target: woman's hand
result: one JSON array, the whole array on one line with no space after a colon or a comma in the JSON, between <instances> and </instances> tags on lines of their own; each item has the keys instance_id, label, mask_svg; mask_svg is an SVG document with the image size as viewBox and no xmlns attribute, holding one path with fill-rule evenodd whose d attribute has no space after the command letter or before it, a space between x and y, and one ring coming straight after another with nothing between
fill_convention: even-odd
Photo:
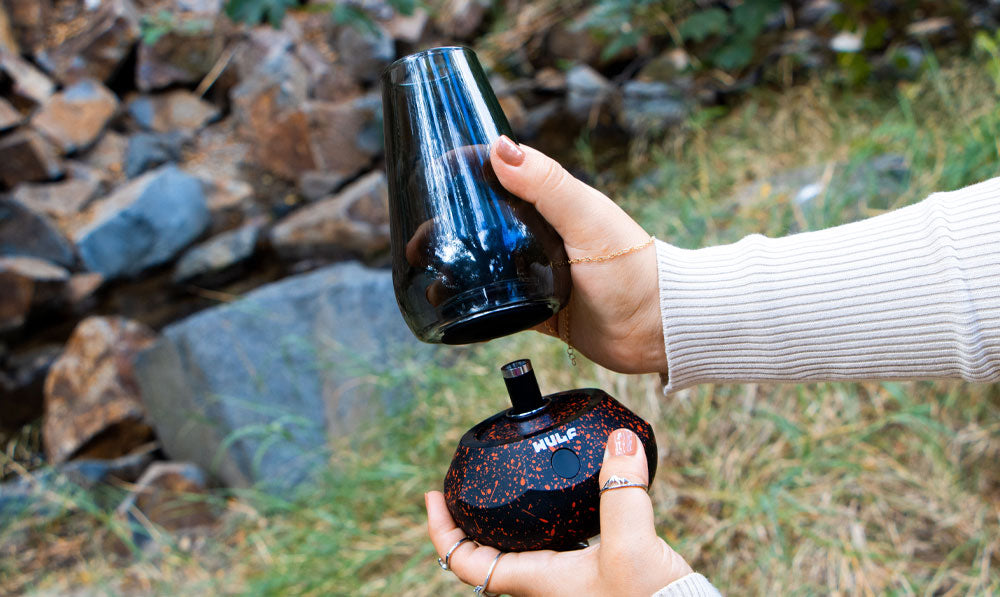
<instances>
[{"instance_id":1,"label":"woman's hand","mask_svg":"<svg viewBox=\"0 0 1000 597\"><path fill-rule=\"evenodd\" d=\"M535 330L570 339L570 344L599 365L625 373L667 372L660 316L655 249L649 246L604 262L581 263L570 265L573 287L568 309L568 335L566 329L567 315L561 314ZM541 215L561 234L569 259L604 256L647 242L650 235L608 197L573 177L554 160L527 146L519 146L505 136L492 145L490 159L496 174L505 188L535 206Z\"/></svg>"},{"instance_id":2,"label":"woman's hand","mask_svg":"<svg viewBox=\"0 0 1000 597\"><path fill-rule=\"evenodd\" d=\"M501 557L486 588L488 592L516 596L603 595L648 597L663 587L692 572L687 562L656 535L652 505L648 494L640 488L628 487L605 492L600 499L601 542L582 550L566 552L545 551L508 553ZM628 429L618 429L609 438L599 481L602 486L612 474L638 483L649 484L645 454L638 437ZM463 582L473 586L482 584L499 550L465 541L450 555L450 567ZM455 525L446 506L443 494L437 491L426 494L429 533L437 552L443 558L451 547L466 534Z\"/></svg>"}]
</instances>

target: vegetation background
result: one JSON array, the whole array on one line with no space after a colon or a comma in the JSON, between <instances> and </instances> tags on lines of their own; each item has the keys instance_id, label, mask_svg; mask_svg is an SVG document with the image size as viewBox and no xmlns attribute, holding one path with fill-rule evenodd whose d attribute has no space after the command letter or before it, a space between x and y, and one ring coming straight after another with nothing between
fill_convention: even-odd
<instances>
[{"instance_id":1,"label":"vegetation background","mask_svg":"<svg viewBox=\"0 0 1000 597\"><path fill-rule=\"evenodd\" d=\"M120 498L53 484L33 514L0 525L0 542L29 546L0 559L0 591L39 594L447 595L469 590L439 569L425 532L422 493L440 486L455 446L465 429L505 406L497 365L517 357L531 357L545 393L576 387L602 387L652 423L662 458L651 490L659 533L726 595L830 594L947 595L1000 594L1000 387L952 382L702 386L664 398L656 376L618 376L584 360L570 367L561 343L531 332L457 352L457 364L423 371L413 408L334 441L336 457L322 482L295 495L269 496L250 491L219 491L210 498L226 510L223 524L208 534L177 536L148 529L153 539L142 547L108 509ZM922 67L912 80L879 81L863 52L847 54L828 68L786 81L778 64L732 101L695 111L683 124L659 136L634 140L609 152L596 129L582 129L566 159L575 171L616 199L657 238L690 248L735 241L748 233L783 235L869 217L919 200L934 191L952 189L997 175L1000 165L1000 40L994 31L968 31L971 44L928 50ZM603 0L577 4L587 26L601 31L609 57L652 36L672 36L693 54L696 72L740 78L753 64L765 30L754 12L770 3L747 0L729 11L673 0ZM744 185L802 165L824 167L832 183L808 204L782 193L740 194ZM840 184L886 153L904 158L907 174L898 189ZM231 1L231 16L246 20L275 19L299 4L285 0ZM850 0L838 26L869 39L880 26L863 3ZM498 6L482 48L503 47L514 17ZM333 17L364 22L357 5L338 4Z\"/></svg>"}]
</instances>

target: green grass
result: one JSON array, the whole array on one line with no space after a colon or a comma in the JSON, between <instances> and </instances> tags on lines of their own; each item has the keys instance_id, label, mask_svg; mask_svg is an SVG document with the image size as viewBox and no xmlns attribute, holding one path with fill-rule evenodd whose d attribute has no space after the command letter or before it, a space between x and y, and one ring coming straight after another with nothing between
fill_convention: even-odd
<instances>
[{"instance_id":1,"label":"green grass","mask_svg":"<svg viewBox=\"0 0 1000 597\"><path fill-rule=\"evenodd\" d=\"M226 497L226 522L208 537L189 543L162 535L145 551L117 556L85 545L55 566L30 566L25 559L5 559L0 588L58 590L83 583L102 593L298 595L451 595L470 590L439 570L424 529L422 492L440 486L459 436L474 423L505 406L497 365L522 355L534 360L544 392L591 385L606 389L653 424L662 456L652 491L659 533L728 595L795 594L979 595L1000 593L1000 387L956 382L702 386L663 398L657 377L615 375L584 361L572 369L559 342L530 332L458 352L458 366L427 371L410 410L338 439L330 471L317 486L289 500L240 491ZM656 236L688 248L733 241L753 231L776 235L854 220L917 201L933 191L951 189L1000 174L1000 111L995 88L973 59L961 59L940 69L934 64L920 81L890 88L845 91L819 80L783 91L755 91L735 110L702 112L664 141L639 143L632 149L628 176L594 176ZM736 187L794 166L836 163L835 173L848 173L886 152L903 156L910 170L901 188L845 191L834 183L808 212L780 193L747 203L733 200ZM93 505L0 528L0 543L17 531L70 542L86 527L101 541L121 532L120 525ZM633 176L650 173L651 186L627 190Z\"/></svg>"}]
</instances>

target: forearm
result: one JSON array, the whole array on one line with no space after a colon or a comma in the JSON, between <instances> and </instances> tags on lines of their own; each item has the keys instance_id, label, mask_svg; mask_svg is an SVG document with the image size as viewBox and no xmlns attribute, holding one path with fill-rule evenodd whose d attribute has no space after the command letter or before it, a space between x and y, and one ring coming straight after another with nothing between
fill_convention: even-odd
<instances>
[{"instance_id":1,"label":"forearm","mask_svg":"<svg viewBox=\"0 0 1000 597\"><path fill-rule=\"evenodd\" d=\"M668 372L667 392L706 382L720 382L956 378L978 381L1000 381L1000 182L999 178L957 191L937 194L918 204L860 222L777 239L754 235L734 244L690 251L657 242L660 305Z\"/></svg>"}]
</instances>

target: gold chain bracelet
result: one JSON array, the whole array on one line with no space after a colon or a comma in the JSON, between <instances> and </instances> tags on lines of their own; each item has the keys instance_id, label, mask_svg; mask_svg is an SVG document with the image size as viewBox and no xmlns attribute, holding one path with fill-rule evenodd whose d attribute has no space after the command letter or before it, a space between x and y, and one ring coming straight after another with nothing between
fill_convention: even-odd
<instances>
[{"instance_id":1,"label":"gold chain bracelet","mask_svg":"<svg viewBox=\"0 0 1000 597\"><path fill-rule=\"evenodd\" d=\"M570 259L564 261L553 263L553 266L559 267L560 266L587 263L603 262L644 249L655 241L655 236L651 235L648 239L641 243L604 255L592 257L585 257Z\"/></svg>"},{"instance_id":2,"label":"gold chain bracelet","mask_svg":"<svg viewBox=\"0 0 1000 597\"><path fill-rule=\"evenodd\" d=\"M577 366L575 352L570 340L570 319L569 304L557 314L557 328L553 329L552 324L547 320L544 325L549 333L560 338L567 346L567 355L572 366ZM618 257L638 251L652 244L655 240L655 236L651 235L645 242L601 256L576 258L552 264L558 266L608 261ZM560 317L563 321L559 322Z\"/></svg>"}]
</instances>

